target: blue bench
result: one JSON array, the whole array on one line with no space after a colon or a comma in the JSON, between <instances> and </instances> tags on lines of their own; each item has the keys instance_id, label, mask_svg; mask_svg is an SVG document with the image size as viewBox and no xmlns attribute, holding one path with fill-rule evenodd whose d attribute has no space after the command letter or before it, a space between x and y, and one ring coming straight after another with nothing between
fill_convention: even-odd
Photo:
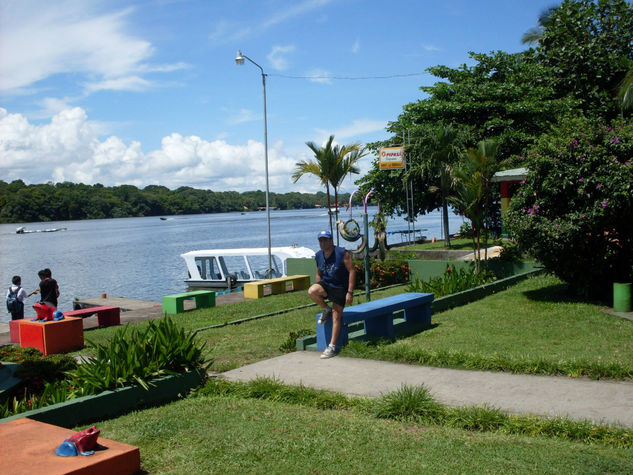
<instances>
[{"instance_id":1,"label":"blue bench","mask_svg":"<svg viewBox=\"0 0 633 475\"><path fill-rule=\"evenodd\" d=\"M349 337L348 324L363 321L366 335L377 338L394 336L394 312L404 311L404 323L411 327L429 327L431 323L431 304L434 299L434 295L430 293L405 293L348 307L343 310L341 333L338 339L337 346L347 345ZM317 350L324 351L331 339L332 329L332 318L322 325L317 324L321 314L316 314Z\"/></svg>"}]
</instances>

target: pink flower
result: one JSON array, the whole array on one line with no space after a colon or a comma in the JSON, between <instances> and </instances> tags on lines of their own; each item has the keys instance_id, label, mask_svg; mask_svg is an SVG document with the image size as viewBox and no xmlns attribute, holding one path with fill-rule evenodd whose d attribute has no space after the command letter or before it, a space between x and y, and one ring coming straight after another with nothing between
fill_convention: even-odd
<instances>
[{"instance_id":1,"label":"pink flower","mask_svg":"<svg viewBox=\"0 0 633 475\"><path fill-rule=\"evenodd\" d=\"M580 183L581 181L581 184L584 180L585 179L581 177L579 180Z\"/></svg>"},{"instance_id":2,"label":"pink flower","mask_svg":"<svg viewBox=\"0 0 633 475\"><path fill-rule=\"evenodd\" d=\"M602 186L604 186L600 183L599 182L596 186L596 189L601 189Z\"/></svg>"},{"instance_id":3,"label":"pink flower","mask_svg":"<svg viewBox=\"0 0 633 475\"><path fill-rule=\"evenodd\" d=\"M609 200L603 200L601 203L601 205L603 209L606 208L608 201Z\"/></svg>"}]
</instances>

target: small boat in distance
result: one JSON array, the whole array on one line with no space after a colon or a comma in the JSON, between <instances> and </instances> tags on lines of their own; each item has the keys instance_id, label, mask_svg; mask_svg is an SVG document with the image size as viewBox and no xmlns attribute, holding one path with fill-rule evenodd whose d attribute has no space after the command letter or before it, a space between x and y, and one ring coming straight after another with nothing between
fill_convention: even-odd
<instances>
[{"instance_id":1,"label":"small boat in distance","mask_svg":"<svg viewBox=\"0 0 633 475\"><path fill-rule=\"evenodd\" d=\"M271 248L272 269L269 269L268 256L268 248L219 249L191 251L180 255L185 261L187 267L189 278L185 281L190 288L231 288L249 282L288 275L286 263L288 258L314 258L315 252L309 248L293 246Z\"/></svg>"},{"instance_id":2,"label":"small boat in distance","mask_svg":"<svg viewBox=\"0 0 633 475\"><path fill-rule=\"evenodd\" d=\"M51 228L40 230L28 230L24 227L20 227L16 228L16 234L27 234L32 233L53 232L64 231L68 229L64 227L60 228Z\"/></svg>"}]
</instances>

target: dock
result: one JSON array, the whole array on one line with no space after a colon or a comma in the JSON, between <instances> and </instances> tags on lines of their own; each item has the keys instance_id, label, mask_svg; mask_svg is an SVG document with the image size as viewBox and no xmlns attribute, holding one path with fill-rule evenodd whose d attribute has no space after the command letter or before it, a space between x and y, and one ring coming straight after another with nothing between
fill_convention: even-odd
<instances>
[{"instance_id":1,"label":"dock","mask_svg":"<svg viewBox=\"0 0 633 475\"><path fill-rule=\"evenodd\" d=\"M105 296L106 297L86 298L76 298L73 303L74 308L67 311L75 309L103 306L113 306L120 307L121 311L120 318L121 324L132 323L146 320L157 319L163 317L162 308L162 303L159 302L128 298ZM216 295L216 306L222 306L245 301L243 291L226 294ZM9 323L0 323L0 346L10 345ZM94 315L83 319L83 323L84 331L98 328L97 317L98 316ZM184 305L185 311L194 309L194 301L185 300ZM33 315L25 316L27 320L35 317L34 313ZM29 313L27 308L25 313Z\"/></svg>"}]
</instances>

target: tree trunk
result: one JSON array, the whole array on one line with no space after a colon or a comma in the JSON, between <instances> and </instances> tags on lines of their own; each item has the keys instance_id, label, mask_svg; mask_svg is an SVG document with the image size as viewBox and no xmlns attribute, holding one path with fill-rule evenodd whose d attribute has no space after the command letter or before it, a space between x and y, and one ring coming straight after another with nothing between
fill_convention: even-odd
<instances>
[{"instance_id":1,"label":"tree trunk","mask_svg":"<svg viewBox=\"0 0 633 475\"><path fill-rule=\"evenodd\" d=\"M445 247L450 248L451 244L450 243L449 229L448 216L448 211L447 194L445 189L442 189L442 202L443 224L443 228L445 239L444 238L445 243Z\"/></svg>"},{"instance_id":2,"label":"tree trunk","mask_svg":"<svg viewBox=\"0 0 633 475\"><path fill-rule=\"evenodd\" d=\"M326 185L327 202L330 232L333 233L332 221L331 204L331 198L330 193L329 182L327 182Z\"/></svg>"}]
</instances>

